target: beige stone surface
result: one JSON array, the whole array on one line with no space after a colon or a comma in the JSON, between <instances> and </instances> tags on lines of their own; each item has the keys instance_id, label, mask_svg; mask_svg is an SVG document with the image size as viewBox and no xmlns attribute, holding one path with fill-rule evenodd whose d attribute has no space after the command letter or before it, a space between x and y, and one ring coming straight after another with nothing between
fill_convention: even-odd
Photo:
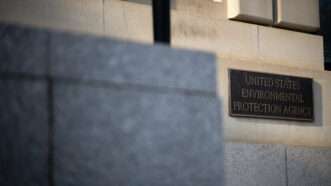
<instances>
[{"instance_id":1,"label":"beige stone surface","mask_svg":"<svg viewBox=\"0 0 331 186\"><path fill-rule=\"evenodd\" d=\"M324 58L323 39L321 36L298 32L276 28L244 23L236 21L224 20L200 17L195 14L187 15L189 14L179 8L175 11L172 11L172 43L174 47L181 47L193 49L205 50L214 52L222 59L233 59L245 61L253 61L261 63L281 65L305 69L324 70Z\"/></svg>"},{"instance_id":2,"label":"beige stone surface","mask_svg":"<svg viewBox=\"0 0 331 186\"><path fill-rule=\"evenodd\" d=\"M276 23L280 26L289 28L293 29L297 29L307 31L314 31L318 30L320 26L319 9L319 0L277 0L277 16Z\"/></svg>"},{"instance_id":3,"label":"beige stone surface","mask_svg":"<svg viewBox=\"0 0 331 186\"><path fill-rule=\"evenodd\" d=\"M147 5L143 5L134 3L126 3L125 5L127 21L129 32L129 38L132 40L140 41L144 41L149 43L153 42L153 26L152 11L151 6Z\"/></svg>"},{"instance_id":4,"label":"beige stone surface","mask_svg":"<svg viewBox=\"0 0 331 186\"><path fill-rule=\"evenodd\" d=\"M102 0L0 0L0 21L20 23L42 27L64 30L84 32L99 34L103 34L103 7Z\"/></svg>"},{"instance_id":5,"label":"beige stone surface","mask_svg":"<svg viewBox=\"0 0 331 186\"><path fill-rule=\"evenodd\" d=\"M273 22L273 1L271 0L228 0L227 3L227 10L228 18L237 20L253 22L254 23L258 23L271 25Z\"/></svg>"},{"instance_id":6,"label":"beige stone surface","mask_svg":"<svg viewBox=\"0 0 331 186\"><path fill-rule=\"evenodd\" d=\"M105 35L115 37L117 38L148 43L153 43L153 33L152 14L152 10L150 4L137 3L128 1L114 0L105 0L105 7L104 5L105 13Z\"/></svg>"},{"instance_id":7,"label":"beige stone surface","mask_svg":"<svg viewBox=\"0 0 331 186\"><path fill-rule=\"evenodd\" d=\"M309 34L286 30L262 26L258 26L259 40L259 55L260 61L267 63L290 66L291 67L296 67L308 69L324 70L324 60L323 37L321 36Z\"/></svg>"},{"instance_id":8,"label":"beige stone surface","mask_svg":"<svg viewBox=\"0 0 331 186\"><path fill-rule=\"evenodd\" d=\"M257 58L257 26L255 25L232 21L224 20L207 19L188 15L180 12L172 12L172 45L175 47L179 47L211 51L226 58L231 58L245 60L252 60Z\"/></svg>"},{"instance_id":9,"label":"beige stone surface","mask_svg":"<svg viewBox=\"0 0 331 186\"><path fill-rule=\"evenodd\" d=\"M222 124L224 128L224 134L226 141L231 141L235 142L242 141L254 143L269 143L295 145L306 146L318 146L331 147L331 113L330 115L331 103L329 97L331 94L331 73L327 72L312 70L305 70L298 68L290 68L285 66L275 65L271 65L260 63L232 60L224 60L219 62L218 71L219 94L221 99L222 120ZM228 91L228 68L279 74L290 75L313 78L314 82L313 88L314 90L314 108L315 122L302 122L278 120L244 118L229 117L228 100L229 96Z\"/></svg>"},{"instance_id":10,"label":"beige stone surface","mask_svg":"<svg viewBox=\"0 0 331 186\"><path fill-rule=\"evenodd\" d=\"M223 0L218 2L216 2L212 0L175 0L175 5L173 11L175 11L192 16L198 17L206 19L217 19L226 20L227 18L227 5L226 7L227 0Z\"/></svg>"},{"instance_id":11,"label":"beige stone surface","mask_svg":"<svg viewBox=\"0 0 331 186\"><path fill-rule=\"evenodd\" d=\"M128 31L129 31L128 27L129 27L127 22L125 6L123 2L119 0L106 0L104 3L104 21L105 35L121 39L127 39L129 34Z\"/></svg>"}]
</instances>

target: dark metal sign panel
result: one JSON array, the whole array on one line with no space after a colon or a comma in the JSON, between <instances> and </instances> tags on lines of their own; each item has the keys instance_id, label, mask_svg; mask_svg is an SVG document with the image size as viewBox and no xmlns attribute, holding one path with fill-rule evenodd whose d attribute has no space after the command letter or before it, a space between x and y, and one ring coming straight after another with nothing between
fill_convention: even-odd
<instances>
[{"instance_id":1,"label":"dark metal sign panel","mask_svg":"<svg viewBox=\"0 0 331 186\"><path fill-rule=\"evenodd\" d=\"M229 75L230 84L229 91L229 106L230 116L237 117L249 117L288 120L305 121L314 121L313 92L313 79L298 77L256 72L229 69Z\"/></svg>"}]
</instances>

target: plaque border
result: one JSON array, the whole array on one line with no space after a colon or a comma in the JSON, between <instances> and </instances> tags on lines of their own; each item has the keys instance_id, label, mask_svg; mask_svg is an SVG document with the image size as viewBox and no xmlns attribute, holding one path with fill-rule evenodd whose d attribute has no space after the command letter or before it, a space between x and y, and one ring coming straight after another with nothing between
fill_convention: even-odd
<instances>
[{"instance_id":1,"label":"plaque border","mask_svg":"<svg viewBox=\"0 0 331 186\"><path fill-rule=\"evenodd\" d=\"M241 69L233 68L229 68L227 69L228 77L228 113L230 117L250 118L261 119L266 119L279 120L288 121L307 122L314 122L315 120L315 107L314 102L315 104L314 97L314 82L313 78L311 78L296 76L291 75L281 74L266 72L257 71ZM311 81L312 83L312 114L313 112L312 118L307 119L301 118L290 117L280 116L266 116L251 114L238 114L232 113L231 105L232 105L231 83L231 77L230 75L232 70L239 71L243 71L255 73L269 74L270 75L284 76L296 78L306 79Z\"/></svg>"}]
</instances>

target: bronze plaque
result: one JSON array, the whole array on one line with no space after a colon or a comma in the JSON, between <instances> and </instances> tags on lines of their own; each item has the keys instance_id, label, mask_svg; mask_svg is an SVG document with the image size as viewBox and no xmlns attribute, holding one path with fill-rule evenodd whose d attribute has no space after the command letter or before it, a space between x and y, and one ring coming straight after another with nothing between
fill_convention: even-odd
<instances>
[{"instance_id":1,"label":"bronze plaque","mask_svg":"<svg viewBox=\"0 0 331 186\"><path fill-rule=\"evenodd\" d=\"M313 79L298 77L274 74L229 69L229 75L230 84L229 91L229 106L230 116L237 117L249 117L262 118L286 120L307 121L314 121L313 92Z\"/></svg>"}]
</instances>

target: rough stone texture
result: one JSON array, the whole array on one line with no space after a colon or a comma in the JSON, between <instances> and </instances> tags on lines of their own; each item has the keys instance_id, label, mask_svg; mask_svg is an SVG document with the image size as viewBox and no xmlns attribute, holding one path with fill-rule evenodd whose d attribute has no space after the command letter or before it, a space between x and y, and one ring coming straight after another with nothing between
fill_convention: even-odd
<instances>
[{"instance_id":1,"label":"rough stone texture","mask_svg":"<svg viewBox=\"0 0 331 186\"><path fill-rule=\"evenodd\" d=\"M153 43L153 31L152 10L150 5L138 3L128 2L120 0L105 0L104 5L104 12L105 16L104 19L105 35L123 39L131 40L148 43ZM148 0L144 3L152 3Z\"/></svg>"},{"instance_id":2,"label":"rough stone texture","mask_svg":"<svg viewBox=\"0 0 331 186\"><path fill-rule=\"evenodd\" d=\"M55 33L51 35L51 71L53 76L87 80L107 81L122 84L129 84L159 87L166 87L211 92L216 93L216 67L214 61L214 56L206 53L172 49L165 46L157 45L153 46L129 43L121 42L107 39L84 36L84 37L67 34Z\"/></svg>"},{"instance_id":3,"label":"rough stone texture","mask_svg":"<svg viewBox=\"0 0 331 186\"><path fill-rule=\"evenodd\" d=\"M0 24L0 72L5 73L13 72L18 73L25 73L41 75L42 74L46 74L47 64L46 52L47 48L47 32L35 29L30 29L11 25L5 24Z\"/></svg>"},{"instance_id":4,"label":"rough stone texture","mask_svg":"<svg viewBox=\"0 0 331 186\"><path fill-rule=\"evenodd\" d=\"M129 30L127 22L127 17L124 5L122 4L126 2L124 2L120 0L106 0L104 4L104 16L105 14L104 21L105 35L121 39L128 39L129 37Z\"/></svg>"},{"instance_id":5,"label":"rough stone texture","mask_svg":"<svg viewBox=\"0 0 331 186\"><path fill-rule=\"evenodd\" d=\"M319 29L320 27L319 4L319 0L277 0L277 12L276 23L280 26L289 28L293 29L297 29L305 31L315 31Z\"/></svg>"},{"instance_id":6,"label":"rough stone texture","mask_svg":"<svg viewBox=\"0 0 331 186\"><path fill-rule=\"evenodd\" d=\"M48 117L47 106L46 83L42 81L14 80L4 79L0 77L0 129L1 133L0 138L0 186L44 186L48 185L48 157Z\"/></svg>"},{"instance_id":7,"label":"rough stone texture","mask_svg":"<svg viewBox=\"0 0 331 186\"><path fill-rule=\"evenodd\" d=\"M285 146L277 145L270 145L248 144L225 143L224 152L225 159L224 160L225 168L224 166L225 174L225 185L230 186L239 186L243 185L248 186L286 186L285 155Z\"/></svg>"},{"instance_id":8,"label":"rough stone texture","mask_svg":"<svg viewBox=\"0 0 331 186\"><path fill-rule=\"evenodd\" d=\"M50 28L55 29L75 31L92 33L97 34L103 33L103 0L0 0L0 20L2 21L18 23L32 25L45 28Z\"/></svg>"},{"instance_id":9,"label":"rough stone texture","mask_svg":"<svg viewBox=\"0 0 331 186\"><path fill-rule=\"evenodd\" d=\"M177 11L179 12L172 12L172 45L175 47L192 48L205 51L212 51L224 58L241 59L248 61L255 61L258 57L258 38L257 25L242 23L242 22L222 20L212 19L207 19Z\"/></svg>"},{"instance_id":10,"label":"rough stone texture","mask_svg":"<svg viewBox=\"0 0 331 186\"><path fill-rule=\"evenodd\" d=\"M165 46L151 46L129 43L83 35L76 35L44 31L37 31L20 27L3 25L1 46L3 48L1 55L0 88L0 129L3 133L0 137L0 185L8 186L87 185L184 185L221 185L223 180L222 140L219 113L219 104L216 95L216 72L214 56L206 53L172 49ZM41 53L36 52L34 48L41 48ZM38 41L43 35L43 42ZM19 65L27 60L26 65ZM30 52L31 56L25 53Z\"/></svg>"},{"instance_id":11,"label":"rough stone texture","mask_svg":"<svg viewBox=\"0 0 331 186\"><path fill-rule=\"evenodd\" d=\"M288 182L288 186L327 186L331 185L331 153L331 149L315 149L309 148L289 147L287 151Z\"/></svg>"},{"instance_id":12,"label":"rough stone texture","mask_svg":"<svg viewBox=\"0 0 331 186\"><path fill-rule=\"evenodd\" d=\"M159 93L130 89L117 89L95 86L64 84L60 83L55 85L55 124L56 128L55 137L55 183L60 186L73 185L86 186L121 185L147 185L168 186L179 185L183 186L222 185L223 168L221 127L219 123L219 107L217 99L213 97L195 96L170 92L166 93Z\"/></svg>"},{"instance_id":13,"label":"rough stone texture","mask_svg":"<svg viewBox=\"0 0 331 186\"><path fill-rule=\"evenodd\" d=\"M308 34L285 30L259 26L259 56L262 62L265 63L281 65L298 68L302 68L314 70L324 70L324 66L323 37L316 35Z\"/></svg>"},{"instance_id":14,"label":"rough stone texture","mask_svg":"<svg viewBox=\"0 0 331 186\"><path fill-rule=\"evenodd\" d=\"M226 1L224 0L218 1L218 2L206 0L174 0L173 4L175 4L174 9L171 11L176 12L180 12L189 16L195 15L193 16L198 17L205 19L206 20L213 19L222 20L226 20L227 18Z\"/></svg>"},{"instance_id":15,"label":"rough stone texture","mask_svg":"<svg viewBox=\"0 0 331 186\"><path fill-rule=\"evenodd\" d=\"M273 0L228 0L227 3L227 10L228 18L237 20L253 22L254 23L268 24L272 24L273 22Z\"/></svg>"}]
</instances>

